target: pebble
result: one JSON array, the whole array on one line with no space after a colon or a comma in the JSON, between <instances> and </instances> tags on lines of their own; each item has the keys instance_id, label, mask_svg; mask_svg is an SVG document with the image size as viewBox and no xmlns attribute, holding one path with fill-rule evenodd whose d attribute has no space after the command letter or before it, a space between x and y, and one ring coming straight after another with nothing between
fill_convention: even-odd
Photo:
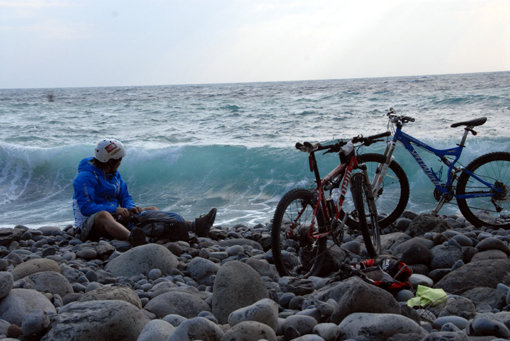
<instances>
[{"instance_id":1,"label":"pebble","mask_svg":"<svg viewBox=\"0 0 510 341\"><path fill-rule=\"evenodd\" d=\"M415 271L410 278L411 288L392 293L353 277L338 279L335 268L321 277L300 278L280 277L272 263L270 244L271 225L215 227L208 238L193 238L186 242L163 241L132 248L125 242L117 241L83 242L57 227L30 229L21 225L14 228L0 228L0 236L10 242L0 245L0 338L31 339L79 338L85 330L96 340L108 334L110 339L167 340L202 339L224 341L256 338L267 340L317 341L380 339L465 340L479 338L510 339L510 284L504 275L510 271L510 235L508 231L474 227L458 216L429 218L406 210L403 217L383 232L383 253L406 260ZM449 298L439 305L410 309L405 303L416 294L416 285L445 289ZM363 243L349 232L348 241L335 251L343 263L356 263L363 259ZM284 257L290 261L296 260L296 254L288 251ZM81 324L73 324L71 316L80 316ZM103 329L109 323L115 323L116 329ZM92 321L101 316L101 327Z\"/></svg>"}]
</instances>

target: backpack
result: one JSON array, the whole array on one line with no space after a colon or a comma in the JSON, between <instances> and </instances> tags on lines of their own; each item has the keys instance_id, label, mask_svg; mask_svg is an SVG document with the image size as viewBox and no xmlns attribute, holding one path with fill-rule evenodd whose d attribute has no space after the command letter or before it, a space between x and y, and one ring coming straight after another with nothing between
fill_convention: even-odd
<instances>
[{"instance_id":1,"label":"backpack","mask_svg":"<svg viewBox=\"0 0 510 341\"><path fill-rule=\"evenodd\" d=\"M378 259L371 259L365 260L353 266L364 275L366 281L387 290L391 292L396 292L403 289L408 289L412 287L409 279L412 273L412 269L403 262L397 260L392 258L382 258Z\"/></svg>"},{"instance_id":2,"label":"backpack","mask_svg":"<svg viewBox=\"0 0 510 341\"><path fill-rule=\"evenodd\" d=\"M397 260L392 258L380 258L378 259L368 259L354 265L350 265L344 264L333 278L333 280L343 280L352 276L357 276L369 283L382 288L392 293L395 293L403 289L411 289L411 284L409 280L413 270L403 262Z\"/></svg>"},{"instance_id":3,"label":"backpack","mask_svg":"<svg viewBox=\"0 0 510 341\"><path fill-rule=\"evenodd\" d=\"M148 238L150 242L155 242L159 240L164 240L176 241L180 240L189 241L188 225L181 216L172 212L153 210L147 210L131 218L129 226L132 229L136 227L142 229Z\"/></svg>"}]
</instances>

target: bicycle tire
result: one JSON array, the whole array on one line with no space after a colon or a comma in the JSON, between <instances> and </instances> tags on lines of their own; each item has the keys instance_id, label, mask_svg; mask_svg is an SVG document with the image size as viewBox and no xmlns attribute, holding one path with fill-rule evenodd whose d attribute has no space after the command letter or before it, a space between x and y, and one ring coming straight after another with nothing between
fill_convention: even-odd
<instances>
[{"instance_id":1,"label":"bicycle tire","mask_svg":"<svg viewBox=\"0 0 510 341\"><path fill-rule=\"evenodd\" d=\"M409 183L406 174L400 165L394 159L390 163L380 189L373 195L376 201L378 213L380 214L378 224L381 229L391 224L400 217L406 208L409 197ZM383 154L368 153L366 154L361 154L357 156L358 162L366 164L370 181L373 181L378 165L385 162L385 158ZM360 228L359 223L348 215L345 223L352 228ZM349 207L349 200L346 200L342 209L347 212L355 207Z\"/></svg>"},{"instance_id":2,"label":"bicycle tire","mask_svg":"<svg viewBox=\"0 0 510 341\"><path fill-rule=\"evenodd\" d=\"M277 206L273 219L271 235L272 239L271 242L273 261L280 276L316 276L320 273L327 246L327 238L323 237L315 240L308 235L308 228L315 218L314 232L325 232L324 221L321 211L317 209L317 215L314 217L314 193L306 189L297 188L288 192L282 197ZM290 231L291 223L295 224L290 236ZM297 257L291 256L294 250ZM301 215L297 214L301 211Z\"/></svg>"},{"instance_id":3,"label":"bicycle tire","mask_svg":"<svg viewBox=\"0 0 510 341\"><path fill-rule=\"evenodd\" d=\"M367 201L367 198L365 194L364 183L364 177L362 173L356 173L352 175L350 187L352 195L354 205L357 212L358 224L362 234L366 249L371 258L375 258L377 255L376 249L373 244L372 237L367 221L366 217L365 206L365 201ZM380 246L380 239L379 244Z\"/></svg>"},{"instance_id":4,"label":"bicycle tire","mask_svg":"<svg viewBox=\"0 0 510 341\"><path fill-rule=\"evenodd\" d=\"M496 203L501 207L501 211L497 212L495 206L489 197L469 198L465 198L457 199L458 205L461 212L468 221L475 226L479 227L484 226L495 228L499 228L510 229L510 153L506 152L495 152L482 155L469 163L466 169L472 173L498 187L503 189L503 193L497 194L493 197ZM457 184L456 195L461 195L473 193L479 194L484 192L491 193L489 189L464 171L460 176Z\"/></svg>"}]
</instances>

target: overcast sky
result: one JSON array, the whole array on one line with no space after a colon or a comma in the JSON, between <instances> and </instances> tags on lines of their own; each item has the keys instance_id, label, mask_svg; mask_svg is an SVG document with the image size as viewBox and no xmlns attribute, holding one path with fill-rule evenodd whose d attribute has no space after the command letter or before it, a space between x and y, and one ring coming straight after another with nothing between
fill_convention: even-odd
<instances>
[{"instance_id":1,"label":"overcast sky","mask_svg":"<svg viewBox=\"0 0 510 341\"><path fill-rule=\"evenodd\" d=\"M301 80L501 71L510 71L510 0L238 0L0 0L0 88L149 85Z\"/></svg>"}]
</instances>

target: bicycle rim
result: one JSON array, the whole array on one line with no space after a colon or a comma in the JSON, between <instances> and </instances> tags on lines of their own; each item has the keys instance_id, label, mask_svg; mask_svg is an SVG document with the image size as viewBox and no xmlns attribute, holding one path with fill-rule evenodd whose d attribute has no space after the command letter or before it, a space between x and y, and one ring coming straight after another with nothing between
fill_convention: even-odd
<instances>
[{"instance_id":1,"label":"bicycle rim","mask_svg":"<svg viewBox=\"0 0 510 341\"><path fill-rule=\"evenodd\" d=\"M312 235L322 231L324 225L324 221L320 213L314 216L314 195L311 191L304 189L294 189L283 196L276 209L273 220L272 233L272 250L274 263L278 271L281 276L304 276L319 275L326 250L327 237L323 237L318 239L313 238Z\"/></svg>"},{"instance_id":2,"label":"bicycle rim","mask_svg":"<svg viewBox=\"0 0 510 341\"><path fill-rule=\"evenodd\" d=\"M354 215L357 219L359 226L359 228L362 234L366 249L371 258L375 258L377 254L376 246L374 245L374 241L380 246L379 234L375 235L373 234L374 230L371 228L371 224L367 221L367 217L371 217L369 212L367 216L367 210L368 206L367 199L365 194L363 181L364 177L362 173L355 173L351 179L351 190L353 201L356 211Z\"/></svg>"},{"instance_id":3,"label":"bicycle rim","mask_svg":"<svg viewBox=\"0 0 510 341\"><path fill-rule=\"evenodd\" d=\"M478 177L499 189L499 191L494 191L479 181L474 177L469 175L464 171L459 178L456 195L468 195L491 194L491 196L473 198L457 199L460 210L466 219L474 225L479 227L482 226L510 229L510 153L502 152L496 152L483 155L470 163L466 168Z\"/></svg>"},{"instance_id":4,"label":"bicycle rim","mask_svg":"<svg viewBox=\"0 0 510 341\"><path fill-rule=\"evenodd\" d=\"M399 218L405 209L409 198L409 185L407 177L405 173L399 164L393 160L389 166L380 188L374 195L376 201L377 209L379 215L378 220L379 227L383 228L389 225ZM369 154L361 154L357 156L358 162L366 164L368 175L372 183L379 165L385 162L385 157L380 154L367 153ZM342 208L345 212L350 213L355 209L352 199L348 194ZM359 228L359 223L349 215L346 222L348 226L355 228Z\"/></svg>"}]
</instances>

